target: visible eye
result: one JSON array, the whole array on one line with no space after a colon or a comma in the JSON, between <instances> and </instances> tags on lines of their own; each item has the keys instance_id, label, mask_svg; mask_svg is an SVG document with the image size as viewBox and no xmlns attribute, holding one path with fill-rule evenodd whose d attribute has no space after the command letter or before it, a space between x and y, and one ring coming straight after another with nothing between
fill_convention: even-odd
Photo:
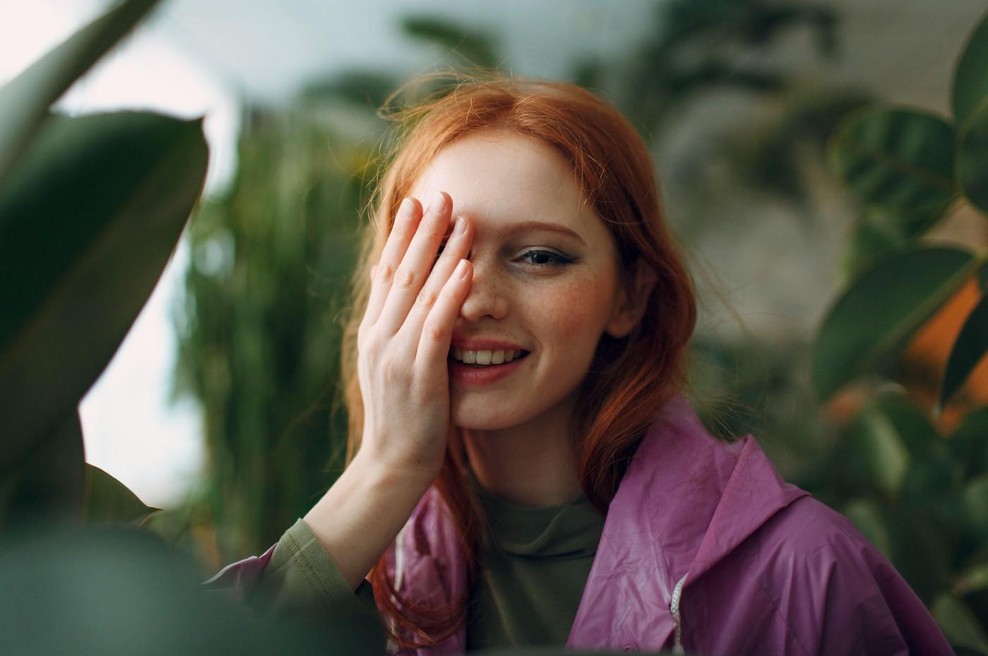
<instances>
[{"instance_id":1,"label":"visible eye","mask_svg":"<svg viewBox=\"0 0 988 656\"><path fill-rule=\"evenodd\" d=\"M537 266L563 266L574 262L576 258L553 250L549 250L541 248L533 248L521 252L515 259L516 262Z\"/></svg>"}]
</instances>

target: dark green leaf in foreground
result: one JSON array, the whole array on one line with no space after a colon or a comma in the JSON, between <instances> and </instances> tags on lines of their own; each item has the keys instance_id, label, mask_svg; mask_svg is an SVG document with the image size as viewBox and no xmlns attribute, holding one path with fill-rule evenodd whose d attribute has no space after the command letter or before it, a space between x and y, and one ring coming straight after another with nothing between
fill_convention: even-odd
<instances>
[{"instance_id":1,"label":"dark green leaf in foreground","mask_svg":"<svg viewBox=\"0 0 988 656\"><path fill-rule=\"evenodd\" d=\"M117 479L101 469L90 464L86 464L84 517L88 523L102 522L138 523L156 510L145 505L133 492Z\"/></svg>"},{"instance_id":2,"label":"dark green leaf in foreground","mask_svg":"<svg viewBox=\"0 0 988 656\"><path fill-rule=\"evenodd\" d=\"M815 389L822 398L828 398L846 384L886 363L903 343L970 275L974 258L970 252L951 248L927 248L898 254L865 271L839 298L825 318L814 345L812 378Z\"/></svg>"},{"instance_id":3,"label":"dark green leaf in foreground","mask_svg":"<svg viewBox=\"0 0 988 656\"><path fill-rule=\"evenodd\" d=\"M940 405L945 404L963 385L970 374L980 361L988 350L988 296L983 296L967 318L964 325L953 346L949 357L940 394Z\"/></svg>"},{"instance_id":4,"label":"dark green leaf in foreground","mask_svg":"<svg viewBox=\"0 0 988 656\"><path fill-rule=\"evenodd\" d=\"M0 89L0 183L18 158L25 150L48 113L48 109L72 84L125 35L156 5L159 0L127 0L73 35ZM15 12L8 12L7 19L16 20Z\"/></svg>"},{"instance_id":5,"label":"dark green leaf in foreground","mask_svg":"<svg viewBox=\"0 0 988 656\"><path fill-rule=\"evenodd\" d=\"M216 654L263 655L282 653L297 655L377 653L371 631L351 618L348 626L314 627L290 620L256 616L229 594L205 592L201 588L202 574L188 556L170 549L149 532L117 526L75 530L51 530L0 543L0 649L1 653L55 656L99 655L104 656L161 655L205 656Z\"/></svg>"},{"instance_id":6,"label":"dark green leaf in foreground","mask_svg":"<svg viewBox=\"0 0 988 656\"><path fill-rule=\"evenodd\" d=\"M0 527L7 529L13 527L32 527L51 520L77 523L82 513L84 482L84 454L82 430L78 413L73 410L53 431L38 443L29 456L16 471L0 476Z\"/></svg>"},{"instance_id":7,"label":"dark green leaf in foreground","mask_svg":"<svg viewBox=\"0 0 988 656\"><path fill-rule=\"evenodd\" d=\"M831 145L831 162L848 186L865 202L912 210L944 208L955 197L954 170L955 138L953 127L940 117L910 109L867 109L853 114L842 125Z\"/></svg>"},{"instance_id":8,"label":"dark green leaf in foreground","mask_svg":"<svg viewBox=\"0 0 988 656\"><path fill-rule=\"evenodd\" d=\"M144 113L123 113L54 120L41 132L39 140L0 190L0 308L0 427L0 477L25 457L33 444L54 429L54 423L73 410L112 357L158 280L203 185L208 153L200 124Z\"/></svg>"},{"instance_id":9,"label":"dark green leaf in foreground","mask_svg":"<svg viewBox=\"0 0 988 656\"><path fill-rule=\"evenodd\" d=\"M988 100L988 14L985 14L976 28L972 32L956 66L953 83L953 111L956 124L960 126L964 125L973 111Z\"/></svg>"}]
</instances>

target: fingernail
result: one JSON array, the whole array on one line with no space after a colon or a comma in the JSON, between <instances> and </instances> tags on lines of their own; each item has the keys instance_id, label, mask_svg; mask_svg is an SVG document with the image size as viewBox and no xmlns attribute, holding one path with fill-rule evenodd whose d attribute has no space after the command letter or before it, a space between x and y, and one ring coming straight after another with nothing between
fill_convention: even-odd
<instances>
[{"instance_id":1,"label":"fingernail","mask_svg":"<svg viewBox=\"0 0 988 656\"><path fill-rule=\"evenodd\" d=\"M446 196L441 192L436 192L433 197L432 201L429 208L432 211L441 211L444 207L446 200Z\"/></svg>"},{"instance_id":2,"label":"fingernail","mask_svg":"<svg viewBox=\"0 0 988 656\"><path fill-rule=\"evenodd\" d=\"M413 207L413 202L411 198L405 197L401 202L398 209L398 216L407 216L411 214Z\"/></svg>"},{"instance_id":3,"label":"fingernail","mask_svg":"<svg viewBox=\"0 0 988 656\"><path fill-rule=\"evenodd\" d=\"M462 279L466 277L468 268L467 260L461 259L457 265L454 274L457 278Z\"/></svg>"},{"instance_id":4,"label":"fingernail","mask_svg":"<svg viewBox=\"0 0 988 656\"><path fill-rule=\"evenodd\" d=\"M465 220L461 217L456 217L454 220L453 232L452 230L451 236L456 236L460 235L464 233L466 228L466 224Z\"/></svg>"}]
</instances>

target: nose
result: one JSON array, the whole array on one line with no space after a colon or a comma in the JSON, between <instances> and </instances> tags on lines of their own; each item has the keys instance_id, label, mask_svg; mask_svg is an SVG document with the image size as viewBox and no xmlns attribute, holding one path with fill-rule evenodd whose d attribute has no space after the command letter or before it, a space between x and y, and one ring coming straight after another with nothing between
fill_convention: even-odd
<instances>
[{"instance_id":1,"label":"nose","mask_svg":"<svg viewBox=\"0 0 988 656\"><path fill-rule=\"evenodd\" d=\"M496 265L479 261L475 257L472 261L473 267L473 276L470 291L460 309L460 317L467 321L473 322L485 319L492 319L499 320L505 318L508 312L508 302L505 292L507 288L496 269Z\"/></svg>"}]
</instances>

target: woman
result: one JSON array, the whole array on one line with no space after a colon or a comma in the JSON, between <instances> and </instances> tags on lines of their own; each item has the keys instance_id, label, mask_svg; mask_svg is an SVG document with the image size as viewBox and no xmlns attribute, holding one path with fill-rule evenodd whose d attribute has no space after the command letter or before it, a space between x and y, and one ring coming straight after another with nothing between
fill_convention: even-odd
<instances>
[{"instance_id":1,"label":"woman","mask_svg":"<svg viewBox=\"0 0 988 656\"><path fill-rule=\"evenodd\" d=\"M565 84L498 80L470 83L403 116L406 129L382 182L345 347L351 443L349 466L332 488L266 555L230 567L217 578L265 590L283 612L355 613L369 586L395 648L423 653L534 644L621 650L676 648L704 654L947 654L951 651L925 608L886 561L841 517L781 480L751 437L727 445L708 436L682 397L686 349L695 321L694 295L686 268L662 216L649 155L634 129L616 110L586 91Z\"/></svg>"}]
</instances>

